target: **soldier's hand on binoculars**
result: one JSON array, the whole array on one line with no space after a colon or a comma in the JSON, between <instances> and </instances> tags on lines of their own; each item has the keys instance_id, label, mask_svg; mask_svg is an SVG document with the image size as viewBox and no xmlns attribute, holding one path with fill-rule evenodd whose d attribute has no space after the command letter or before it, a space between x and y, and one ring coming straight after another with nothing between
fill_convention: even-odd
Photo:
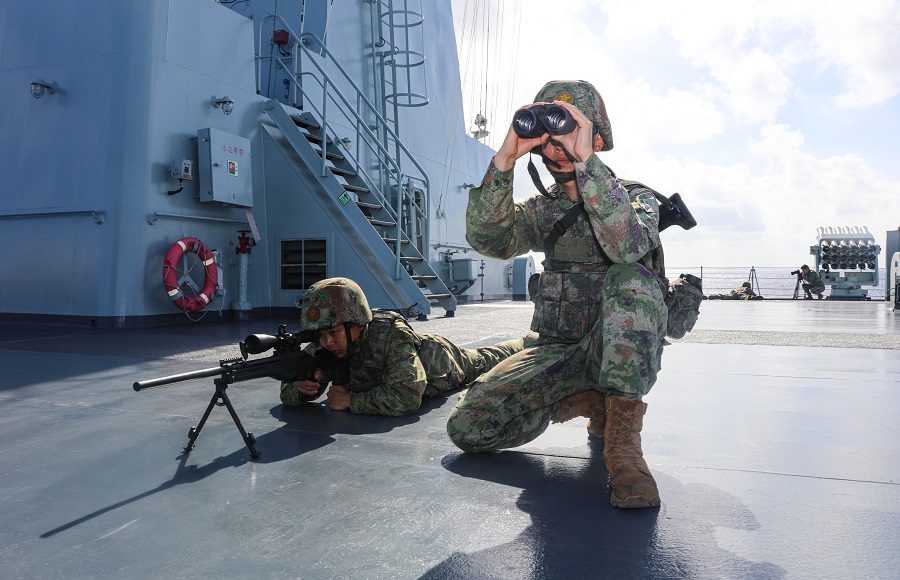
<instances>
[{"instance_id":1,"label":"soldier's hand on binoculars","mask_svg":"<svg viewBox=\"0 0 900 580\"><path fill-rule=\"evenodd\" d=\"M531 151L535 146L539 146L546 142L550 136L545 133L541 137L529 139L520 137L515 131L511 123L504 140L494 157L494 164L497 169L501 171L506 171L510 169L514 166L516 160ZM520 110L532 107L535 103L521 107Z\"/></svg>"},{"instance_id":2,"label":"soldier's hand on binoculars","mask_svg":"<svg viewBox=\"0 0 900 580\"><path fill-rule=\"evenodd\" d=\"M593 124L578 108L573 105L563 101L554 101L553 104L564 107L570 114L577 124L577 128L568 134L555 136L554 140L562 144L568 153L574 158L575 162L584 162L595 152L594 141Z\"/></svg>"}]
</instances>

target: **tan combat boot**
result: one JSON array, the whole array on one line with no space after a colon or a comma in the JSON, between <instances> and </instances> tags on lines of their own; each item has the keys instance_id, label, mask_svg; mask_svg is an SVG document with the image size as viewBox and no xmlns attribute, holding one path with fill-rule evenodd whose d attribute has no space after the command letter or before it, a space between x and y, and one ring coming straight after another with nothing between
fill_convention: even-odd
<instances>
[{"instance_id":1,"label":"tan combat boot","mask_svg":"<svg viewBox=\"0 0 900 580\"><path fill-rule=\"evenodd\" d=\"M622 397L606 397L607 417L605 436L604 458L607 469L610 474L612 492L611 504L620 508L642 508L660 505L660 499L656 483L643 457L640 434L647 405L639 401Z\"/></svg>"},{"instance_id":2,"label":"tan combat boot","mask_svg":"<svg viewBox=\"0 0 900 580\"><path fill-rule=\"evenodd\" d=\"M561 423L577 417L589 417L588 428L589 435L596 438L603 438L606 419L606 405L604 395L598 391L588 390L570 396L560 401L559 408L551 420L555 423Z\"/></svg>"}]
</instances>

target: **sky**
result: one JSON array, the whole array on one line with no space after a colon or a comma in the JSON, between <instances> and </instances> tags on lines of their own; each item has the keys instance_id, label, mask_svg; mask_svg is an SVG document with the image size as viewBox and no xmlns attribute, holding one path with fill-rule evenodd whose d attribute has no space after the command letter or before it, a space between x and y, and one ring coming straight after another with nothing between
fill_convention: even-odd
<instances>
[{"instance_id":1,"label":"sky","mask_svg":"<svg viewBox=\"0 0 900 580\"><path fill-rule=\"evenodd\" d=\"M497 149L506 133L514 110L531 101L544 82L556 79L586 79L603 95L612 126L615 149L598 155L619 177L639 181L668 196L679 191L699 224L689 231L672 226L661 234L668 267L794 267L815 261L809 247L816 244L820 227L866 227L883 249L887 232L900 226L900 0L747 0L743 2L635 0L452 0L466 115L470 128L477 112L488 118L486 143ZM526 157L516 165L516 200L536 193L525 170Z\"/></svg>"}]
</instances>

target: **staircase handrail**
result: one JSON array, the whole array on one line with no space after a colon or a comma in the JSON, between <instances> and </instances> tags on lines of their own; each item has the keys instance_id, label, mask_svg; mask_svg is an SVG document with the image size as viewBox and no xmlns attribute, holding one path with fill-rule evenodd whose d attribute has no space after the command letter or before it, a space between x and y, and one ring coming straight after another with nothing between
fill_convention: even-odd
<instances>
[{"instance_id":1,"label":"staircase handrail","mask_svg":"<svg viewBox=\"0 0 900 580\"><path fill-rule=\"evenodd\" d=\"M325 168L326 132L331 130L327 120L327 101L329 94L327 88L329 83L336 87L330 76L312 56L307 44L311 41L316 44L357 94L357 99L362 101L385 131L420 173L421 177L406 176L423 183L425 191L424 199L429 199L430 182L426 172L371 102L336 59L315 34L307 32L297 35L279 14L268 14L259 23L258 47L256 56L257 66L257 91L261 93L261 65L263 60L272 59L285 70L291 72L290 79L295 87L314 104L315 99L311 99L298 80L296 66L297 56L292 57L295 63L294 71L277 55L262 55L263 26L270 19L277 19L289 36L304 53L322 76L323 100L321 113L323 128L323 172ZM332 91L353 115L357 122L357 132L367 136L367 146L371 148L373 143L382 155L378 156L379 162L392 168L397 184L398 198L406 198L417 213L421 215L428 221L428 214L418 205L410 194L403 186L403 174L398 162L373 132L365 121L339 90ZM385 207L390 208L380 191L379 196ZM398 220L398 233L402 231L399 216L395 216ZM398 250L401 236L398 234Z\"/></svg>"}]
</instances>

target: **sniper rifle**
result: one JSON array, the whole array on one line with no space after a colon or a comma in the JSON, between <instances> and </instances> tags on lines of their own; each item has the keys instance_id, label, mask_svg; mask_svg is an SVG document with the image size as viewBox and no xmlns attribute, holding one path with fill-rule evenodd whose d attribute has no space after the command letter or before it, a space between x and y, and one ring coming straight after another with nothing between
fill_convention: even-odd
<instances>
[{"instance_id":1,"label":"sniper rifle","mask_svg":"<svg viewBox=\"0 0 900 580\"><path fill-rule=\"evenodd\" d=\"M198 425L189 429L189 443L183 450L187 453L194 448L194 444L215 405L226 406L253 458L258 458L261 454L254 448L255 440L253 434L245 431L225 391L229 384L267 377L282 381L314 380L316 369L330 369L333 379L342 375L339 360L324 349L313 355L302 349L303 344L318 341L319 331L303 331L296 333L288 333L285 325L279 325L276 336L257 334L249 335L239 344L241 356L233 359L221 360L219 367L200 370L148 380L135 382L132 387L137 391L158 387L199 378L214 377L215 391ZM250 355L264 353L273 349L275 353L264 358L250 359Z\"/></svg>"}]
</instances>

